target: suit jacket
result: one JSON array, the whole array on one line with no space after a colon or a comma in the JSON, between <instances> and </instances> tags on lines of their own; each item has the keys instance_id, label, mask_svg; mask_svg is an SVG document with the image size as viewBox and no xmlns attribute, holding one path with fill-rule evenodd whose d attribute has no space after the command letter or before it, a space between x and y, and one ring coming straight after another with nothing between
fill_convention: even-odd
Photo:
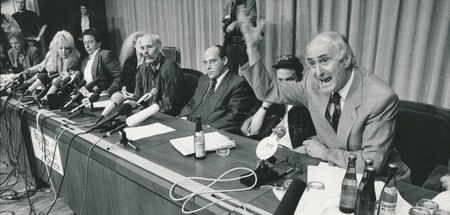
<instances>
[{"instance_id":1,"label":"suit jacket","mask_svg":"<svg viewBox=\"0 0 450 215\"><path fill-rule=\"evenodd\" d=\"M121 71L122 71L120 63L117 57L112 52L108 50L100 49L97 54L92 65L92 71L93 80L99 79L97 85L100 89L105 90L111 95L115 92L120 90L120 85ZM81 66L81 72L84 76L84 70L86 66L88 59L88 57L82 61Z\"/></svg>"},{"instance_id":2,"label":"suit jacket","mask_svg":"<svg viewBox=\"0 0 450 215\"><path fill-rule=\"evenodd\" d=\"M33 66L39 64L42 60L42 56L40 50L33 46L29 46L24 54L24 58L22 62L22 64L23 68L19 68L20 72ZM12 65L14 68L18 68L18 58L19 52L11 48L8 52L8 56Z\"/></svg>"},{"instance_id":3,"label":"suit jacket","mask_svg":"<svg viewBox=\"0 0 450 215\"><path fill-rule=\"evenodd\" d=\"M313 77L313 73L306 72L302 82L289 82L277 83L271 73L267 71L261 62L257 62L244 72L245 77L253 88L258 98L270 102L278 103L303 104L309 109L320 142L330 149L326 160L341 167L346 168L349 154L357 154L357 172L363 172L364 166L364 159L370 158L374 160L374 166L379 174L387 160L399 163L399 174L406 173L409 169L400 160L397 150L390 150L394 132L398 107L398 97L392 89L381 80L371 73L354 68L354 79L347 95L341 114L338 128L336 133L325 117L325 113L330 95L319 92L319 81Z\"/></svg>"},{"instance_id":4,"label":"suit jacket","mask_svg":"<svg viewBox=\"0 0 450 215\"><path fill-rule=\"evenodd\" d=\"M220 83L215 92L211 97L209 105L204 111L201 116L202 124L209 125L214 128L221 129L234 133L238 133L247 113L254 105L256 100L253 92L247 82L243 78L232 73L228 72ZM186 116L190 119L192 112L198 107L206 93L210 82L208 75L202 75L199 79L195 93L182 110L180 116Z\"/></svg>"}]
</instances>

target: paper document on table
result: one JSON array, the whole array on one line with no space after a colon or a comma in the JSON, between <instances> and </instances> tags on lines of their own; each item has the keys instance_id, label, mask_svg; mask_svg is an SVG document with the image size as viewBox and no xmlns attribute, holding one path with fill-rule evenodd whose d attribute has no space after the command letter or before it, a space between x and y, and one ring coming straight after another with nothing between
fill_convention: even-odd
<instances>
[{"instance_id":1,"label":"paper document on table","mask_svg":"<svg viewBox=\"0 0 450 215\"><path fill-rule=\"evenodd\" d=\"M325 186L325 191L319 195L311 195L307 191L303 194L297 207L295 214L344 214L339 211L339 206L341 187L346 170L339 167L330 166L326 163L321 162L318 166L308 166L308 182L315 181L322 182ZM396 214L407 214L411 205L403 199L397 190L398 197L396 210ZM385 182L375 181L375 192L378 200ZM357 174L358 185L362 177L362 174Z\"/></svg>"},{"instance_id":2,"label":"paper document on table","mask_svg":"<svg viewBox=\"0 0 450 215\"><path fill-rule=\"evenodd\" d=\"M104 108L112 101L110 100L105 100L103 101L94 102L93 104L93 108Z\"/></svg>"},{"instance_id":3,"label":"paper document on table","mask_svg":"<svg viewBox=\"0 0 450 215\"><path fill-rule=\"evenodd\" d=\"M221 134L216 131L217 132L206 133L205 136L205 147L206 151L213 151L217 149L222 148L228 147L231 148L235 146L235 142L229 139L228 137ZM170 142L182 155L186 156L192 154L194 154L195 150L194 149L194 136L186 136L188 137L184 137L170 140Z\"/></svg>"},{"instance_id":4,"label":"paper document on table","mask_svg":"<svg viewBox=\"0 0 450 215\"><path fill-rule=\"evenodd\" d=\"M153 123L153 124L142 126L126 128L123 130L127 133L127 138L131 140L136 140L144 138L161 134L171 132L176 130L172 128L167 126L160 123Z\"/></svg>"}]
</instances>

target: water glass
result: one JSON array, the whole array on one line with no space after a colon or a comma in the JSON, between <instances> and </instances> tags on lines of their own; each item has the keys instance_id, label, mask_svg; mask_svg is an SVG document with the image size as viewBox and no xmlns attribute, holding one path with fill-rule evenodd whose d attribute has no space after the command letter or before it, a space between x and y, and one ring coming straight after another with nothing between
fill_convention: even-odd
<instances>
[{"instance_id":1,"label":"water glass","mask_svg":"<svg viewBox=\"0 0 450 215\"><path fill-rule=\"evenodd\" d=\"M222 148L216 149L216 154L219 156L226 156L230 154L230 149L229 147L226 147Z\"/></svg>"},{"instance_id":2,"label":"water glass","mask_svg":"<svg viewBox=\"0 0 450 215\"><path fill-rule=\"evenodd\" d=\"M411 215L431 215L431 213L429 211L422 207L415 206L410 209L408 214Z\"/></svg>"},{"instance_id":3,"label":"water glass","mask_svg":"<svg viewBox=\"0 0 450 215\"><path fill-rule=\"evenodd\" d=\"M450 210L440 209L436 209L433 211L433 215L450 215Z\"/></svg>"},{"instance_id":4,"label":"water glass","mask_svg":"<svg viewBox=\"0 0 450 215\"><path fill-rule=\"evenodd\" d=\"M430 214L433 213L434 210L439 209L439 205L435 202L429 199L422 199L417 202L416 206L424 208L430 212Z\"/></svg>"}]
</instances>

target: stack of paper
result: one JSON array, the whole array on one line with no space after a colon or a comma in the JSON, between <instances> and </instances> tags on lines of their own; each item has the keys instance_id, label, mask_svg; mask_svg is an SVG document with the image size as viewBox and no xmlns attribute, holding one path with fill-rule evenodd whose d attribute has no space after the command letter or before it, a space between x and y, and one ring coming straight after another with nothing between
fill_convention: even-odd
<instances>
[{"instance_id":1,"label":"stack of paper","mask_svg":"<svg viewBox=\"0 0 450 215\"><path fill-rule=\"evenodd\" d=\"M224 148L226 147L231 148L235 146L235 142L229 139L228 137L221 134L217 132L213 132L209 133L205 133L205 145L206 151L213 151L217 149ZM182 155L186 156L192 154L194 154L195 150L194 149L194 136L186 136L188 137L184 137L170 140L170 142Z\"/></svg>"}]
</instances>

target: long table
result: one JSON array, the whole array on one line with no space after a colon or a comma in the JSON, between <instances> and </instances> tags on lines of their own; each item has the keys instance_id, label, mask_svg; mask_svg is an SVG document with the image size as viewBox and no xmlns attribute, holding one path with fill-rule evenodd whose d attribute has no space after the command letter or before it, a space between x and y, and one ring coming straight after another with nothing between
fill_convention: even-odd
<instances>
[{"instance_id":1,"label":"long table","mask_svg":"<svg viewBox=\"0 0 450 215\"><path fill-rule=\"evenodd\" d=\"M221 157L212 152L207 154L206 159L198 160L191 156L184 157L170 144L169 140L176 138L192 135L195 127L194 123L158 113L146 120L143 124L161 123L175 129L175 131L154 136L135 141L134 145L140 149L136 152L131 147L114 147L109 150L107 148L118 142L121 137L117 134L102 139L103 133L95 133L83 134L87 129L80 125L95 122L99 119L83 114L70 120L65 117L66 112L56 111L40 110L35 107L24 106L15 100L10 100L3 111L25 112L26 120L22 120L22 132L30 132L23 129L27 127L38 128L45 134L51 137L56 137L61 134L58 142L59 150L64 168L64 180L62 184L61 195L67 199L70 206L75 213L80 214L84 190L87 189L86 198L83 214L181 214L181 209L182 202L170 200L169 189L176 182L186 177L193 176L211 178L216 178L226 171L236 167L254 168L257 161L255 150L258 142L250 139L222 131L218 131L236 142L236 147L232 149L230 155ZM233 198L215 204L195 214L227 214L231 212L238 214L272 214L280 202L269 188L256 188L248 191L217 194L202 194L192 199L186 205L186 210L193 210L221 198ZM399 183L398 188L404 199L414 205L420 198L432 198L438 193L408 184ZM317 165L320 161L307 155L300 154L280 148L275 155L279 161L290 155L306 169L306 165ZM173 191L177 197L185 196L210 182L188 180ZM27 157L32 160L30 167L36 171L33 175L44 181L48 181L44 166L40 160L32 156ZM246 188L239 181L218 184L205 190L231 189ZM63 179L62 175L53 171L51 175L52 182L57 190ZM0 119L2 135L15 128L5 126L5 116ZM89 158L87 184L85 184L87 155L94 142L98 144L92 149ZM231 173L227 178L236 177L246 172ZM307 172L296 177L306 182ZM32 144L29 135L25 135L25 144ZM208 127L204 127L205 133L218 130ZM32 147L28 146L27 152L33 154ZM90 113L99 115L98 111ZM241 205L245 204L246 211ZM20 119L6 119L11 121Z\"/></svg>"}]
</instances>

